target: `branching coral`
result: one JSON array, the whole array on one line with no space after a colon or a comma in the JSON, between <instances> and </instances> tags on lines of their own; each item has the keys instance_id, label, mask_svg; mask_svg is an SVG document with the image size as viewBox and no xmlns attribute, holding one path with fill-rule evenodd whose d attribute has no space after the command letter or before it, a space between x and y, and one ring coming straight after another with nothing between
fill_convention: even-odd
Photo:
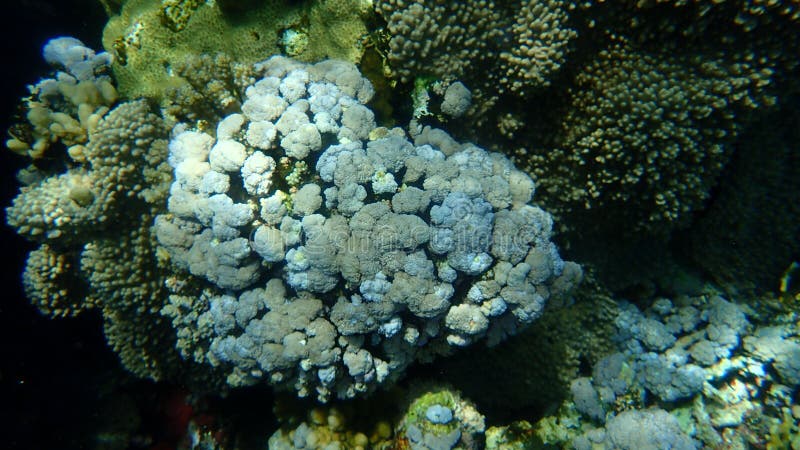
<instances>
[{"instance_id":1,"label":"branching coral","mask_svg":"<svg viewBox=\"0 0 800 450\"><path fill-rule=\"evenodd\" d=\"M164 320L157 314L165 297L161 270L156 263L150 229L153 212L164 205L170 180L166 156L166 131L162 119L153 113L145 101L118 104L87 131L86 142L71 146L69 153L51 154L51 158L67 161L65 171L57 165L28 168L24 173L26 184L7 211L7 223L41 246L30 254L23 278L27 294L43 313L56 316L74 315L88 308L100 309L106 320L107 337L128 368L139 376L159 379L178 370L178 354L174 351L169 329L158 324ZM57 105L68 110L70 103L62 102ZM46 50L63 41L51 41ZM68 138L54 143L72 144ZM149 315L150 321L140 321ZM78 59L82 65L87 59Z\"/></svg>"},{"instance_id":2,"label":"branching coral","mask_svg":"<svg viewBox=\"0 0 800 450\"><path fill-rule=\"evenodd\" d=\"M504 92L522 97L548 86L565 61L576 32L570 27L568 12L570 6L557 1L504 2L470 1L457 3L435 0L408 3L394 0L376 1L376 9L387 22L387 29L390 35L388 59L391 68L399 79L406 82L425 77L437 79L447 84L457 81L463 82L476 98L470 120L480 122L485 120L484 114L493 107Z\"/></svg>"},{"instance_id":3,"label":"branching coral","mask_svg":"<svg viewBox=\"0 0 800 450\"><path fill-rule=\"evenodd\" d=\"M547 148L527 154L530 169L535 173L549 202L562 205L557 210L579 215L582 210L617 217L617 221L609 221L607 226L616 227L622 224L631 232L668 230L688 222L691 213L702 206L731 152L730 145L737 131L737 124L731 114L730 106L741 91L749 88L725 77L719 78L713 60L695 66L691 62L658 57L621 46L600 53L595 61L586 66L576 78L569 107L560 126L555 148Z\"/></svg>"},{"instance_id":4,"label":"branching coral","mask_svg":"<svg viewBox=\"0 0 800 450\"><path fill-rule=\"evenodd\" d=\"M100 119L117 99L117 93L108 74L111 58L107 53L96 54L75 38L62 37L51 40L43 50L43 55L48 63L59 70L50 78L44 79L29 88L31 95L23 100L26 119L9 129L10 138L5 145L11 150L35 159L42 158L50 147L58 142L70 148L70 155L77 160L82 160L80 149Z\"/></svg>"}]
</instances>

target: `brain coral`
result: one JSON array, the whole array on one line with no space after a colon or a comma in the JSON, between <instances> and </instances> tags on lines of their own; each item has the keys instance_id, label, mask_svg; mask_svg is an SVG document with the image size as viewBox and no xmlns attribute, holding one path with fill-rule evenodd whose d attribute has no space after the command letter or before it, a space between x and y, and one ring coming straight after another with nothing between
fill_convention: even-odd
<instances>
[{"instance_id":1,"label":"brain coral","mask_svg":"<svg viewBox=\"0 0 800 450\"><path fill-rule=\"evenodd\" d=\"M546 212L529 204L534 188L531 178L516 169L507 158L469 144L459 144L442 131L427 129L411 143L401 131L376 127L372 111L364 106L373 94L372 85L349 63L328 60L312 66L278 56L256 65L257 81L246 89L240 110L219 121L215 136L179 126L170 142L168 160L175 174L166 212L155 218L156 237L184 282L171 286L170 304L162 311L174 321L183 355L226 371L229 385L247 385L262 381L326 401L330 396L349 398L397 379L408 364L425 355L438 354L485 339L494 344L538 318L548 297L563 293L581 274L576 265L562 261L550 239L552 220Z\"/></svg>"}]
</instances>

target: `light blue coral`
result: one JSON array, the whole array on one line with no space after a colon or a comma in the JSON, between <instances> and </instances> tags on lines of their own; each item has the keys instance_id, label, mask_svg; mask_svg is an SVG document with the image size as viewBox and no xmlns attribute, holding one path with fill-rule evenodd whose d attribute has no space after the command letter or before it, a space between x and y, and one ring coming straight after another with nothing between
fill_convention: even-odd
<instances>
[{"instance_id":1,"label":"light blue coral","mask_svg":"<svg viewBox=\"0 0 800 450\"><path fill-rule=\"evenodd\" d=\"M754 312L747 307L712 294L672 299L660 298L643 312L629 304L623 304L615 322L618 329L616 339L620 351L603 357L593 366L592 376L575 379L571 385L572 407L586 419L581 424L582 435L573 439L572 446L579 449L614 446L621 448L639 448L643 446L696 448L701 445L711 447L742 439L753 431L752 423L778 423L782 418L778 411L788 411L793 402L791 394L800 382L797 360L800 353L800 331L792 314L774 317L747 317ZM636 430L653 426L646 422L657 421L667 431L679 420L683 436L676 431L665 434L653 429L650 437ZM767 324L755 327L762 320Z\"/></svg>"},{"instance_id":2,"label":"light blue coral","mask_svg":"<svg viewBox=\"0 0 800 450\"><path fill-rule=\"evenodd\" d=\"M245 89L242 111L221 120L215 138L183 126L174 133L169 161L175 172L168 211L156 219L156 236L176 268L202 280L213 294L210 311L199 316L213 324L214 337L196 344L205 349L207 362L227 372L230 385L250 384L263 380L306 396L349 398L395 380L423 352L443 353L451 346L465 346L488 337L493 344L522 329L540 315L548 296L561 293L555 288L564 264L551 241L552 221L544 211L529 205L534 184L506 158L469 144L461 145L440 130L426 129L411 142L401 130L377 129L373 113L365 105L374 91L353 65L331 60L309 66L278 56L255 66L261 78ZM457 293L456 284L477 282L483 276L497 286L486 298L468 304ZM314 172L298 175L291 185L275 176L295 161L306 164L315 160ZM514 250L508 253L492 247L494 241L514 241ZM514 216L513 227L494 219L501 213ZM514 236L518 224L526 225L522 240ZM507 253L518 259L513 264L504 260Z\"/></svg>"}]
</instances>

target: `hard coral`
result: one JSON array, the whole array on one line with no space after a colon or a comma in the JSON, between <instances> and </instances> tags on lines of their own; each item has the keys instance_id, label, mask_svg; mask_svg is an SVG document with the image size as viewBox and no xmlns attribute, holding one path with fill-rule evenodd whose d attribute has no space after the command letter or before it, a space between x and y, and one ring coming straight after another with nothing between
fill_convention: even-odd
<instances>
[{"instance_id":1,"label":"hard coral","mask_svg":"<svg viewBox=\"0 0 800 450\"><path fill-rule=\"evenodd\" d=\"M319 1L307 6L272 0L264 2L251 2L244 5L232 5L228 2L201 2L194 0L135 0L125 2L118 14L111 18L103 32L103 46L117 56L113 69L122 96L128 98L149 97L160 103L168 90L184 88L186 82L173 71L187 59L201 53L215 54L225 53L239 63L250 64L269 55L279 53L280 49L275 38L285 30L303 29L303 33L313 38L302 53L294 56L311 61L332 57L354 61L360 59L362 51L361 37L366 34L365 13L360 0L329 0Z\"/></svg>"},{"instance_id":2,"label":"hard coral","mask_svg":"<svg viewBox=\"0 0 800 450\"><path fill-rule=\"evenodd\" d=\"M178 288L165 311L182 335L198 335L184 327L203 323L203 339L179 341L184 355L204 355L208 363L227 371L229 385L246 385L266 380L275 385L326 400L331 396L350 398L396 379L418 355L444 353L452 346L465 346L487 337L494 344L537 319L548 297L558 295L580 275L576 265L562 261L550 239L553 223L546 212L530 204L534 183L503 157L470 144L460 145L442 131L426 130L412 144L400 130L384 130L373 141L374 115L364 104L372 97L372 87L351 64L332 60L310 65L276 56L254 67L261 78L245 88L240 110L218 123L216 137L179 127L171 141L168 160L175 173L167 210L155 220L156 235L176 269L207 287L197 302ZM315 170L292 183L275 175L282 163L315 161ZM456 286L481 279L495 287L469 300L456 295ZM201 308L189 312L180 305ZM470 319L482 326L469 326Z\"/></svg>"}]
</instances>

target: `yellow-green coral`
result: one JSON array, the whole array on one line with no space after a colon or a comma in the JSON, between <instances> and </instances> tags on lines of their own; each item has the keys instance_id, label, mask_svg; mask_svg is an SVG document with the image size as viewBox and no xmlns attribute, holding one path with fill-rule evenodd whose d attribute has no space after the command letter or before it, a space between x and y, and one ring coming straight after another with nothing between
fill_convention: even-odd
<instances>
[{"instance_id":1,"label":"yellow-green coral","mask_svg":"<svg viewBox=\"0 0 800 450\"><path fill-rule=\"evenodd\" d=\"M59 77L58 79L46 80L35 86L30 86L31 96L22 101L26 112L25 121L13 126L9 131L10 138L6 142L6 146L12 151L35 159L42 158L53 144L58 141L69 147L77 146L86 142L90 133L117 98L117 92L109 80L101 78L79 81L70 77ZM45 84L49 92L55 85L57 96L50 92L45 96L42 92Z\"/></svg>"},{"instance_id":2,"label":"yellow-green coral","mask_svg":"<svg viewBox=\"0 0 800 450\"><path fill-rule=\"evenodd\" d=\"M89 306L91 302L82 295L81 290L82 285L74 271L74 255L68 252L62 253L47 244L44 244L29 254L23 276L23 282L26 294L30 300L43 314L54 317L73 316Z\"/></svg>"},{"instance_id":3,"label":"yellow-green coral","mask_svg":"<svg viewBox=\"0 0 800 450\"><path fill-rule=\"evenodd\" d=\"M372 15L370 0L316 0L308 13L308 33L309 43L305 51L295 57L301 60L311 62L329 58L335 58L358 63L363 52L364 40L368 33L365 19Z\"/></svg>"},{"instance_id":4,"label":"yellow-green coral","mask_svg":"<svg viewBox=\"0 0 800 450\"><path fill-rule=\"evenodd\" d=\"M524 420L514 422L507 426L498 426L489 428L486 432L486 448L489 450L531 450L541 448L542 444L539 438L535 435L535 431L532 425Z\"/></svg>"},{"instance_id":5,"label":"yellow-green coral","mask_svg":"<svg viewBox=\"0 0 800 450\"><path fill-rule=\"evenodd\" d=\"M408 425L423 426L422 431L428 431L432 432L436 435L441 435L449 433L458 426L457 421L451 421L447 423L434 423L425 419L426 412L431 406L438 405L454 410L458 405L459 399L454 393L446 389L440 389L428 392L420 396L413 401L409 407L405 417L405 423Z\"/></svg>"},{"instance_id":6,"label":"yellow-green coral","mask_svg":"<svg viewBox=\"0 0 800 450\"><path fill-rule=\"evenodd\" d=\"M179 87L185 83L173 70L191 55L224 53L239 63L246 64L262 60L281 51L281 38L288 29L308 36L308 45L293 49L294 57L306 61L334 58L357 62L362 54L362 37L366 35L367 6L363 4L365 0L317 0L304 4L283 0L269 0L248 8L224 8L217 2L200 2L196 0L132 0L125 3L119 14L111 18L104 30L103 46L116 57L113 69L122 96L128 98L144 96L161 100L166 90Z\"/></svg>"},{"instance_id":7,"label":"yellow-green coral","mask_svg":"<svg viewBox=\"0 0 800 450\"><path fill-rule=\"evenodd\" d=\"M410 402L402 419L396 426L396 443L402 443L411 444L411 448L427 448L433 445L448 443L452 446L444 448L462 449L471 448L471 444L482 440L485 429L484 416L479 412L471 401L463 397L457 390L444 386L428 386L420 385L411 389L407 395ZM436 408L449 412L452 417L444 417L440 420L434 420L431 416L431 408Z\"/></svg>"},{"instance_id":8,"label":"yellow-green coral","mask_svg":"<svg viewBox=\"0 0 800 450\"><path fill-rule=\"evenodd\" d=\"M203 0L162 0L162 7L161 11L165 24L174 31L180 31L184 29L195 10L204 3Z\"/></svg>"},{"instance_id":9,"label":"yellow-green coral","mask_svg":"<svg viewBox=\"0 0 800 450\"><path fill-rule=\"evenodd\" d=\"M290 448L323 449L341 448L354 449L386 449L393 448L392 426L389 420L387 411L390 407L383 398L372 398L373 402L364 402L357 404L343 404L337 407L316 407L305 409L293 399L278 398L275 408L275 412L282 426L269 439L269 448Z\"/></svg>"}]
</instances>

